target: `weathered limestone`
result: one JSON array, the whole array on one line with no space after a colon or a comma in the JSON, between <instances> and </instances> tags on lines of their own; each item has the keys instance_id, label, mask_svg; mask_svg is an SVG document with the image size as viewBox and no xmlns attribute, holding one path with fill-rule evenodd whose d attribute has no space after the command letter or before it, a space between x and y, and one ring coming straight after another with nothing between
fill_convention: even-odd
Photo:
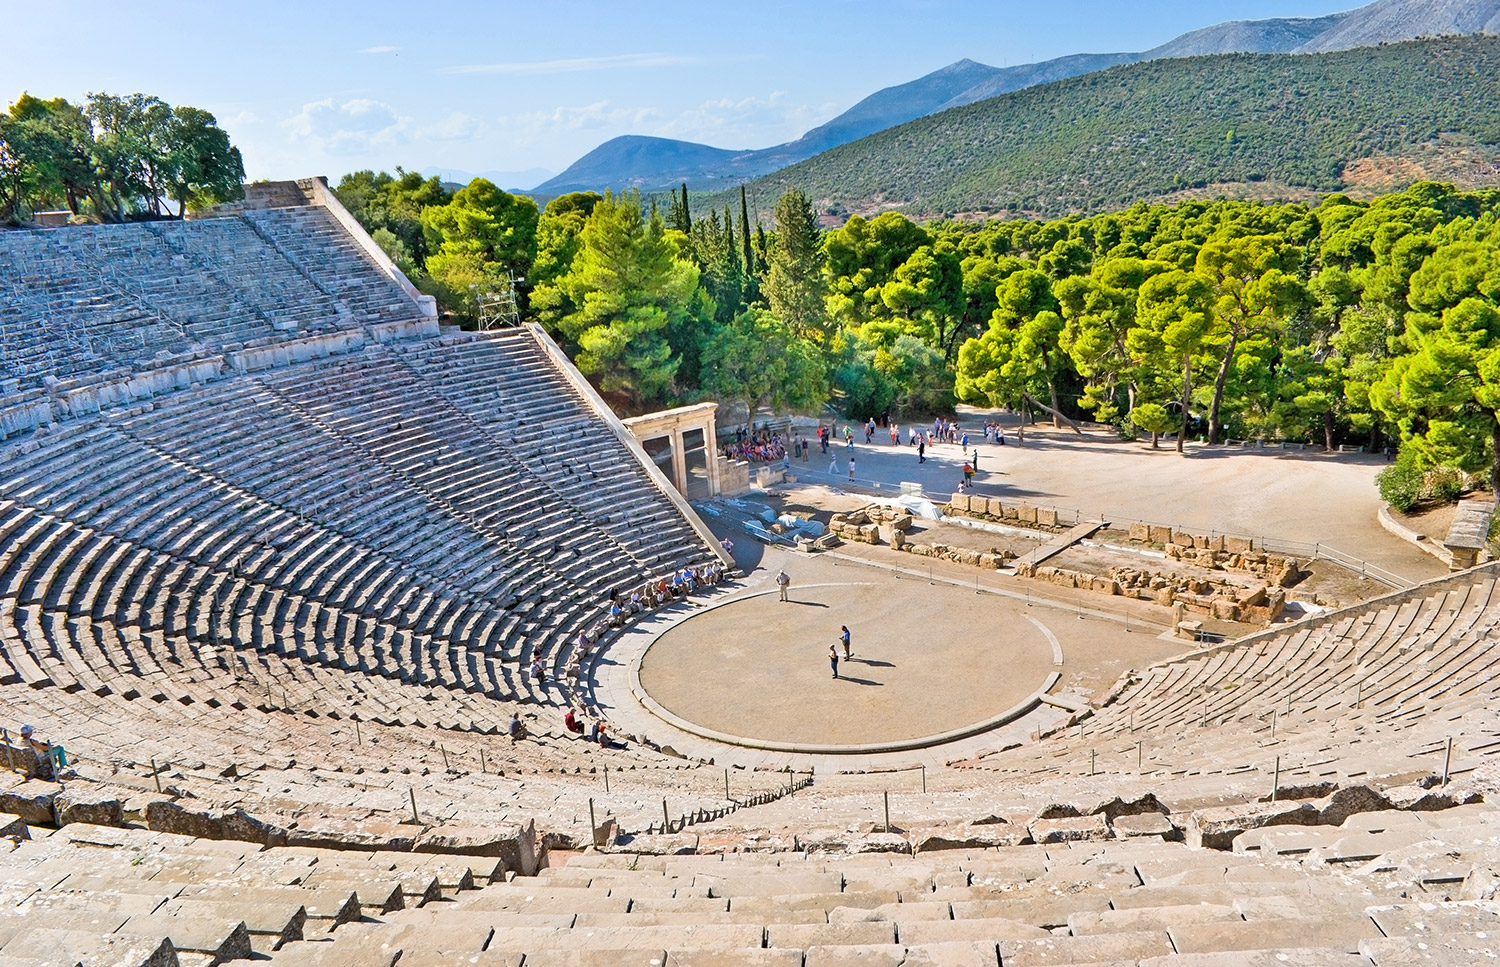
<instances>
[{"instance_id":1,"label":"weathered limestone","mask_svg":"<svg viewBox=\"0 0 1500 967\"><path fill-rule=\"evenodd\" d=\"M53 805L56 823L61 826L73 823L84 823L102 826L120 826L123 822L123 804L118 796L108 791L76 785L57 794L53 800Z\"/></svg>"},{"instance_id":2,"label":"weathered limestone","mask_svg":"<svg viewBox=\"0 0 1500 967\"><path fill-rule=\"evenodd\" d=\"M1187 818L1183 831L1186 843L1192 847L1227 850L1232 846L1235 837L1248 830L1278 825L1317 825L1320 810L1308 802L1275 802L1234 805L1193 811Z\"/></svg>"},{"instance_id":3,"label":"weathered limestone","mask_svg":"<svg viewBox=\"0 0 1500 967\"><path fill-rule=\"evenodd\" d=\"M1477 565L1479 555L1486 547L1492 517L1495 511L1495 505L1492 501L1462 500L1458 504L1449 532L1443 543L1451 556L1450 569L1454 571L1465 570Z\"/></svg>"},{"instance_id":4,"label":"weathered limestone","mask_svg":"<svg viewBox=\"0 0 1500 967\"><path fill-rule=\"evenodd\" d=\"M0 790L0 811L18 816L27 824L36 825L52 824L55 820L54 800L63 790L62 786L56 783L37 780L28 780Z\"/></svg>"}]
</instances>

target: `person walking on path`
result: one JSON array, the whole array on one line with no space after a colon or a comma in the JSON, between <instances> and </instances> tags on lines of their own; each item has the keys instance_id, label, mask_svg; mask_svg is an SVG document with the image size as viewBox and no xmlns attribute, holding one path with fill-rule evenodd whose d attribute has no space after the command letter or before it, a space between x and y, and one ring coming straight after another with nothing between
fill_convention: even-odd
<instances>
[{"instance_id":1,"label":"person walking on path","mask_svg":"<svg viewBox=\"0 0 1500 967\"><path fill-rule=\"evenodd\" d=\"M778 585L781 603L789 600L788 595L788 591L790 583L790 578L783 568L778 574L776 578L776 584Z\"/></svg>"},{"instance_id":2,"label":"person walking on path","mask_svg":"<svg viewBox=\"0 0 1500 967\"><path fill-rule=\"evenodd\" d=\"M832 455L830 461L828 472L831 475L836 474L838 469L838 459L836 455Z\"/></svg>"},{"instance_id":3,"label":"person walking on path","mask_svg":"<svg viewBox=\"0 0 1500 967\"><path fill-rule=\"evenodd\" d=\"M848 462L848 477L850 481L854 481L855 477L855 458L851 456Z\"/></svg>"},{"instance_id":4,"label":"person walking on path","mask_svg":"<svg viewBox=\"0 0 1500 967\"><path fill-rule=\"evenodd\" d=\"M969 462L965 462L963 466L963 478L965 486L964 490L968 490L972 485L972 481L974 476L974 468Z\"/></svg>"},{"instance_id":5,"label":"person walking on path","mask_svg":"<svg viewBox=\"0 0 1500 967\"><path fill-rule=\"evenodd\" d=\"M841 626L841 632L840 639L844 653L844 657L846 660L852 657L851 640L851 634L847 626Z\"/></svg>"},{"instance_id":6,"label":"person walking on path","mask_svg":"<svg viewBox=\"0 0 1500 967\"><path fill-rule=\"evenodd\" d=\"M890 425L890 434L891 444L894 446L899 444L899 425L893 420Z\"/></svg>"},{"instance_id":7,"label":"person walking on path","mask_svg":"<svg viewBox=\"0 0 1500 967\"><path fill-rule=\"evenodd\" d=\"M838 669L839 657L836 645L830 645L829 659L832 671L832 678L839 679Z\"/></svg>"},{"instance_id":8,"label":"person walking on path","mask_svg":"<svg viewBox=\"0 0 1500 967\"><path fill-rule=\"evenodd\" d=\"M925 439L919 439L917 446L919 458L919 465L925 463L925 454L926 446Z\"/></svg>"}]
</instances>

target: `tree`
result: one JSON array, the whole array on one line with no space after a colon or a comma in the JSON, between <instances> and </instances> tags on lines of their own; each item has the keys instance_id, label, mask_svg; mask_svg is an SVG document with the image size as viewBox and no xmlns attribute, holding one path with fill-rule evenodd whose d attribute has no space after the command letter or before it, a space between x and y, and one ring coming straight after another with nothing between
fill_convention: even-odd
<instances>
[{"instance_id":1,"label":"tree","mask_svg":"<svg viewBox=\"0 0 1500 967\"><path fill-rule=\"evenodd\" d=\"M661 217L644 218L638 194L618 198L608 195L595 203L578 238L579 248L567 271L546 288L559 290L556 297L539 287L538 300L569 309L555 318L556 327L576 349L575 361L584 374L595 378L605 391L624 393L633 409L665 399L679 365L668 342L668 328L698 321L696 314L704 308L697 299L699 272L691 263L675 259Z\"/></svg>"},{"instance_id":2,"label":"tree","mask_svg":"<svg viewBox=\"0 0 1500 967\"><path fill-rule=\"evenodd\" d=\"M764 267L757 264L753 249L745 185L741 185L739 190L740 198L740 219L739 223L740 241L742 248L741 263L744 282L743 301L747 306L755 303L760 297L760 276Z\"/></svg>"},{"instance_id":3,"label":"tree","mask_svg":"<svg viewBox=\"0 0 1500 967\"><path fill-rule=\"evenodd\" d=\"M190 203L196 208L229 202L243 197L244 168L240 151L231 145L227 134L220 128L211 112L191 107L173 108L166 132L167 142L162 189L167 196L178 203L178 217L183 218Z\"/></svg>"},{"instance_id":4,"label":"tree","mask_svg":"<svg viewBox=\"0 0 1500 967\"><path fill-rule=\"evenodd\" d=\"M1271 236L1254 236L1207 243L1198 254L1195 272L1210 285L1215 328L1204 340L1205 348L1214 354L1218 362L1209 414L1208 443L1217 444L1221 426L1221 409L1226 381L1233 367L1236 351L1242 341L1256 335L1274 336L1278 326L1299 300L1303 291L1293 278L1281 269L1285 255L1279 240Z\"/></svg>"},{"instance_id":5,"label":"tree","mask_svg":"<svg viewBox=\"0 0 1500 967\"><path fill-rule=\"evenodd\" d=\"M768 254L769 266L763 288L770 309L801 335L826 345L831 336L824 302L826 287L823 277L823 256L816 214L806 196L793 187L781 197L775 208L776 236Z\"/></svg>"},{"instance_id":6,"label":"tree","mask_svg":"<svg viewBox=\"0 0 1500 967\"><path fill-rule=\"evenodd\" d=\"M364 170L345 175L333 190L339 200L372 236L383 230L399 241L408 263L404 265L393 249L387 248L386 252L415 283L426 271L426 263L431 251L420 217L424 209L450 204L452 195L437 176L424 179L419 173L398 167L394 175Z\"/></svg>"},{"instance_id":7,"label":"tree","mask_svg":"<svg viewBox=\"0 0 1500 967\"><path fill-rule=\"evenodd\" d=\"M692 231L693 224L689 208L687 187L685 183L681 185L681 192L680 197L676 189L672 190L672 198L666 222L668 228L678 231L686 235Z\"/></svg>"},{"instance_id":8,"label":"tree","mask_svg":"<svg viewBox=\"0 0 1500 967\"><path fill-rule=\"evenodd\" d=\"M1164 407L1155 403L1142 403L1130 410L1130 420L1138 428L1151 434L1151 444L1153 450L1159 449L1159 438L1162 433L1171 432L1176 426L1176 420Z\"/></svg>"},{"instance_id":9,"label":"tree","mask_svg":"<svg viewBox=\"0 0 1500 967\"><path fill-rule=\"evenodd\" d=\"M795 334L789 325L765 309L748 309L717 329L706 341L701 354L703 391L716 399L743 401L751 420L765 407L805 411L819 408L828 396L827 370L820 353L810 341Z\"/></svg>"},{"instance_id":10,"label":"tree","mask_svg":"<svg viewBox=\"0 0 1500 967\"><path fill-rule=\"evenodd\" d=\"M1500 309L1500 243L1461 241L1439 247L1411 278L1409 302L1412 307L1401 343L1405 351L1393 359L1382 378L1370 388L1371 403L1400 428L1403 441L1415 451L1419 469L1446 465L1473 472L1488 467L1491 489L1500 494Z\"/></svg>"},{"instance_id":11,"label":"tree","mask_svg":"<svg viewBox=\"0 0 1500 967\"><path fill-rule=\"evenodd\" d=\"M907 331L933 345L946 361L956 349L956 338L965 305L962 265L955 248L946 241L932 246L922 245L896 268L891 279L880 290L881 303L891 312L909 321Z\"/></svg>"},{"instance_id":12,"label":"tree","mask_svg":"<svg viewBox=\"0 0 1500 967\"><path fill-rule=\"evenodd\" d=\"M431 254L427 261L427 270L442 302L452 311L470 322L477 319L479 298L508 285L513 277L525 277L537 253L538 212L532 199L504 192L485 179L477 178L456 193L448 204L423 209L420 218Z\"/></svg>"},{"instance_id":13,"label":"tree","mask_svg":"<svg viewBox=\"0 0 1500 967\"><path fill-rule=\"evenodd\" d=\"M1181 428L1177 435L1176 450L1183 452L1191 411L1194 357L1198 352L1211 324L1212 290L1204 278L1180 269L1147 278L1142 285L1138 296L1137 317L1140 324L1127 334L1127 346L1132 358L1140 364L1144 377L1157 387L1166 388L1172 385L1175 371L1179 394L1179 416Z\"/></svg>"}]
</instances>

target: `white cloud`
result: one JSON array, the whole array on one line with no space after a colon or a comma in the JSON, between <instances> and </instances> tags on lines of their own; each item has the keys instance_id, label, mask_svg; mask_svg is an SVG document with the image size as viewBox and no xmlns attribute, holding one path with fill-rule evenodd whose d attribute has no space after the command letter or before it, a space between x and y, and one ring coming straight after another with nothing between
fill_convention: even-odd
<instances>
[{"instance_id":1,"label":"white cloud","mask_svg":"<svg viewBox=\"0 0 1500 967\"><path fill-rule=\"evenodd\" d=\"M532 62L517 62L455 66L442 69L441 74L554 74L619 69L693 65L703 63L703 58L699 57L661 53L636 53L629 54Z\"/></svg>"},{"instance_id":2,"label":"white cloud","mask_svg":"<svg viewBox=\"0 0 1500 967\"><path fill-rule=\"evenodd\" d=\"M356 53L376 55L398 53L401 47L388 45L377 45L358 50Z\"/></svg>"},{"instance_id":3,"label":"white cloud","mask_svg":"<svg viewBox=\"0 0 1500 967\"><path fill-rule=\"evenodd\" d=\"M595 130L605 128L636 127L657 120L661 113L655 108L629 108L613 106L606 99L588 105L578 106L559 106L550 111L531 112L499 118L499 123L522 134L538 137L563 131Z\"/></svg>"},{"instance_id":4,"label":"white cloud","mask_svg":"<svg viewBox=\"0 0 1500 967\"><path fill-rule=\"evenodd\" d=\"M332 155L356 155L374 148L403 144L410 140L406 131L411 119L402 118L388 105L371 99L355 98L337 105L331 97L304 104L300 112L282 123L292 136L313 148Z\"/></svg>"}]
</instances>

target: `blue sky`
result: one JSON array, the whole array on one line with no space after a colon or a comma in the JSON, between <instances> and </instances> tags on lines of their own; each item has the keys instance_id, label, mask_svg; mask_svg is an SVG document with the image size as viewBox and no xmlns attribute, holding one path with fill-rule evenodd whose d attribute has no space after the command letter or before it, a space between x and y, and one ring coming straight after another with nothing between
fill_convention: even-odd
<instances>
[{"instance_id":1,"label":"blue sky","mask_svg":"<svg viewBox=\"0 0 1500 967\"><path fill-rule=\"evenodd\" d=\"M764 147L794 138L880 88L910 80L963 57L1001 67L1074 53L1149 49L1185 31L1226 20L1320 15L1358 5L1358 0L1046 0L788 0L591 2L568 0L532 3L294 3L271 0L250 5L178 0L99 2L0 0L8 40L0 64L0 95L7 103L22 91L79 100L94 89L120 94L139 91L213 111L243 152L250 178L283 178L397 166L482 171L560 170L600 143L621 133L674 137L732 148Z\"/></svg>"}]
</instances>

